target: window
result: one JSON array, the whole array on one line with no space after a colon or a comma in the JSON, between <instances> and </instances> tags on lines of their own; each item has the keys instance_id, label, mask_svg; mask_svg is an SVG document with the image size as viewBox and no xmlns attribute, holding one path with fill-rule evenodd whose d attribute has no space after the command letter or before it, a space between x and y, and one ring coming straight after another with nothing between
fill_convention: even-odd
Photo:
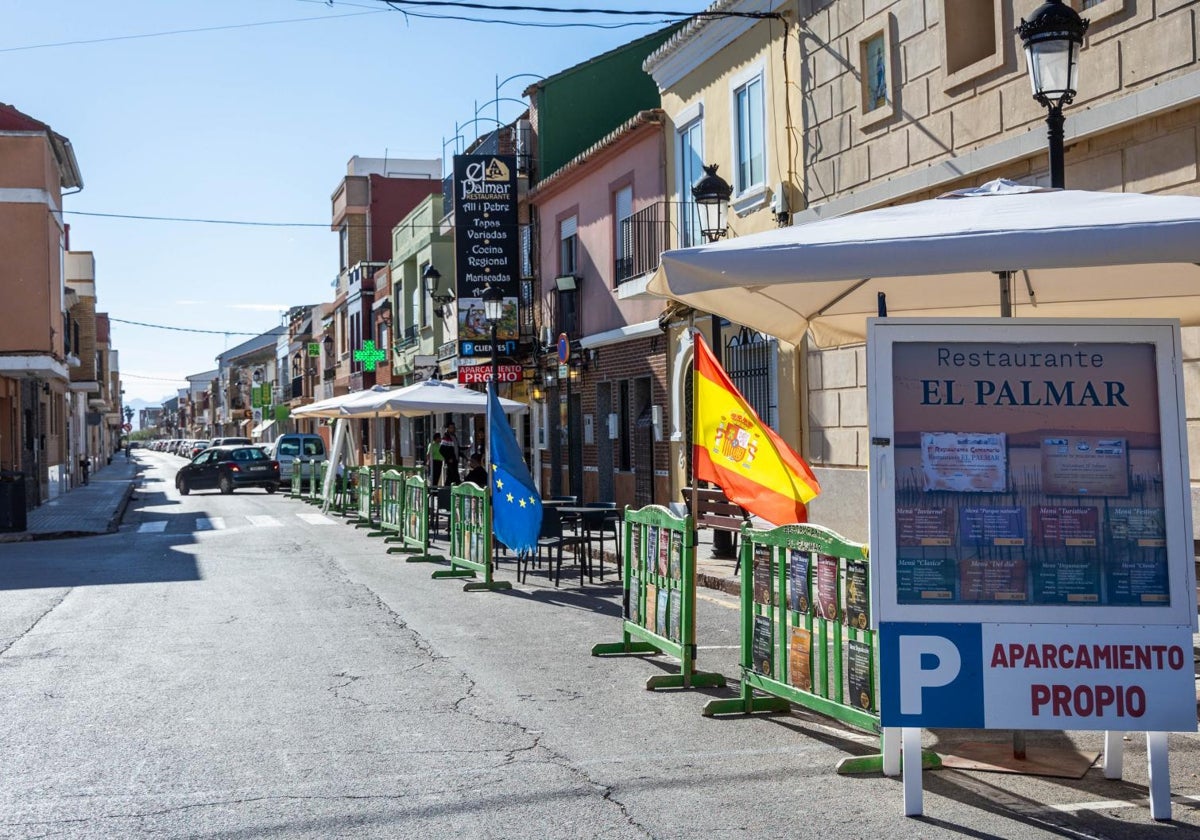
<instances>
[{"instance_id":1,"label":"window","mask_svg":"<svg viewBox=\"0 0 1200 840\"><path fill-rule=\"evenodd\" d=\"M736 128L735 132L735 192L740 194L765 184L765 155L763 89L762 77L760 73L734 90Z\"/></svg>"},{"instance_id":2,"label":"window","mask_svg":"<svg viewBox=\"0 0 1200 840\"><path fill-rule=\"evenodd\" d=\"M614 252L615 260L614 285L632 276L633 270L633 251L630 219L633 214L633 189L631 185L620 188L614 195Z\"/></svg>"},{"instance_id":3,"label":"window","mask_svg":"<svg viewBox=\"0 0 1200 840\"><path fill-rule=\"evenodd\" d=\"M689 247L700 243L699 221L696 206L692 198L691 188L703 175L702 118L696 118L679 129L677 136L678 140L678 175L680 216L678 225L679 233L679 247Z\"/></svg>"},{"instance_id":4,"label":"window","mask_svg":"<svg viewBox=\"0 0 1200 840\"><path fill-rule=\"evenodd\" d=\"M349 248L348 226L344 222L339 231L339 268L344 271L347 267L348 263L348 246Z\"/></svg>"},{"instance_id":5,"label":"window","mask_svg":"<svg viewBox=\"0 0 1200 840\"><path fill-rule=\"evenodd\" d=\"M632 468L631 423L630 389L628 379L623 379L618 384L618 470L629 472Z\"/></svg>"},{"instance_id":6,"label":"window","mask_svg":"<svg viewBox=\"0 0 1200 840\"><path fill-rule=\"evenodd\" d=\"M773 429L778 429L778 387L777 367L778 345L777 340L743 326L738 332L730 336L726 342L722 361L731 380L764 422Z\"/></svg>"},{"instance_id":7,"label":"window","mask_svg":"<svg viewBox=\"0 0 1200 840\"><path fill-rule=\"evenodd\" d=\"M1001 3L996 0L942 0L945 86L951 88L965 83L1002 66L1004 36Z\"/></svg>"},{"instance_id":8,"label":"window","mask_svg":"<svg viewBox=\"0 0 1200 840\"><path fill-rule=\"evenodd\" d=\"M858 44L858 64L861 83L860 129L865 130L890 120L896 113L892 47L895 36L895 24L892 15L884 13L865 23L863 27L865 34Z\"/></svg>"},{"instance_id":9,"label":"window","mask_svg":"<svg viewBox=\"0 0 1200 840\"><path fill-rule=\"evenodd\" d=\"M577 251L578 247L577 226L577 216L572 216L560 222L559 276L572 275L577 274Z\"/></svg>"}]
</instances>

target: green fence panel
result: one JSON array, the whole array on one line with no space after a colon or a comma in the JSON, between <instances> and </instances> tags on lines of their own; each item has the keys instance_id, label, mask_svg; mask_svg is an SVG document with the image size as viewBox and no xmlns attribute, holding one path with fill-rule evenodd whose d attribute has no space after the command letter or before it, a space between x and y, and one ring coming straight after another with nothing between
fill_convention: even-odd
<instances>
[{"instance_id":1,"label":"green fence panel","mask_svg":"<svg viewBox=\"0 0 1200 840\"><path fill-rule=\"evenodd\" d=\"M402 529L404 505L404 486L405 476L397 469L389 469L380 475L380 514L378 530L368 532L369 537L385 537L385 543L402 542Z\"/></svg>"},{"instance_id":2,"label":"green fence panel","mask_svg":"<svg viewBox=\"0 0 1200 840\"><path fill-rule=\"evenodd\" d=\"M403 476L420 474L420 467L406 467L385 463L362 466L355 471L356 482L353 497L355 506L353 524L361 528L376 528L381 516L380 510L382 497L381 477L388 471L394 471ZM374 531L371 535L379 535L379 531Z\"/></svg>"},{"instance_id":3,"label":"green fence panel","mask_svg":"<svg viewBox=\"0 0 1200 840\"><path fill-rule=\"evenodd\" d=\"M322 461L318 462L311 462L309 465L310 469L308 487L307 492L303 498L311 504L318 504L322 501L321 494L325 478L329 465L327 461Z\"/></svg>"},{"instance_id":4,"label":"green fence panel","mask_svg":"<svg viewBox=\"0 0 1200 840\"><path fill-rule=\"evenodd\" d=\"M676 517L663 507L653 505L636 510L625 508L622 529L624 554L622 641L598 644L592 648L592 656L633 655L661 653L678 658L681 664L680 674L654 675L647 680L646 689L725 686L725 678L722 674L695 670L696 649L695 630L696 591L695 531L692 517Z\"/></svg>"},{"instance_id":5,"label":"green fence panel","mask_svg":"<svg viewBox=\"0 0 1200 840\"><path fill-rule=\"evenodd\" d=\"M301 498L303 485L302 481L301 466L303 462L299 458L293 461L290 481L289 498Z\"/></svg>"},{"instance_id":6,"label":"green fence panel","mask_svg":"<svg viewBox=\"0 0 1200 840\"><path fill-rule=\"evenodd\" d=\"M472 580L463 585L464 591L511 589L511 583L504 581L495 581L493 575L494 566L490 494L487 490L470 483L463 483L453 487L451 494L450 533L450 569L432 572L432 578L454 578L483 576L483 580Z\"/></svg>"},{"instance_id":7,"label":"green fence panel","mask_svg":"<svg viewBox=\"0 0 1200 840\"><path fill-rule=\"evenodd\" d=\"M406 558L406 562L437 562L445 560L444 556L429 554L429 523L428 518L429 486L421 475L412 475L404 480L403 491L403 504L399 545L388 548L388 553L403 553L411 555Z\"/></svg>"},{"instance_id":8,"label":"green fence panel","mask_svg":"<svg viewBox=\"0 0 1200 840\"><path fill-rule=\"evenodd\" d=\"M709 702L705 715L786 710L791 702L868 731L878 731L875 631L869 627L869 569L866 546L848 541L829 529L812 525L791 525L765 531L743 528L741 564L742 688L740 699ZM755 688L769 696L755 696Z\"/></svg>"}]
</instances>

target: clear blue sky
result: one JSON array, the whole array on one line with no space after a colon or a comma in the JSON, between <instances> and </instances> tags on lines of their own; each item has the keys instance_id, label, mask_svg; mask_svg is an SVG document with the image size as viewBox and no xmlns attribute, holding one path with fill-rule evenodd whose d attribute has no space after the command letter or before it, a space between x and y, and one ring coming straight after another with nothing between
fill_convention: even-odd
<instances>
[{"instance_id":1,"label":"clear blue sky","mask_svg":"<svg viewBox=\"0 0 1200 840\"><path fill-rule=\"evenodd\" d=\"M86 186L65 199L72 249L96 253L98 308L116 318L165 325L255 333L275 327L287 306L328 301L337 268L337 236L328 230L331 197L351 156L440 158L443 141L495 96L495 82L517 74L551 75L666 25L666 19L415 9L421 13L539 22L644 23L617 29L543 28L421 18L403 14L373 0L110 0L0 0L0 98L71 139ZM160 400L184 385L182 376L214 368L214 356L246 338L172 332L117 323L112 328L128 399ZM318 223L322 228L272 228L113 219L74 215L68 211L198 218ZM707 1L540 0L528 4L554 7L700 11ZM519 98L530 77L504 84L500 96ZM128 38L152 33L234 26L241 28ZM501 102L500 119L514 120L521 107Z\"/></svg>"}]
</instances>

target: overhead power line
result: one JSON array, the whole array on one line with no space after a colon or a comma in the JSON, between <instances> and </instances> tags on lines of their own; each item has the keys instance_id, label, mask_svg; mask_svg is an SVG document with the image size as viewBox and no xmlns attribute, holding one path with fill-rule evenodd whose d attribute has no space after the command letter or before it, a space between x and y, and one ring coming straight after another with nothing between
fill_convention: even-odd
<instances>
[{"instance_id":1,"label":"overhead power line","mask_svg":"<svg viewBox=\"0 0 1200 840\"><path fill-rule=\"evenodd\" d=\"M113 322L138 326L172 331L229 336L242 336L255 337L265 335L275 335L282 334L287 328L279 327L257 332L242 332L227 330L211 330L155 324L115 318L110 315L109 320Z\"/></svg>"},{"instance_id":2,"label":"overhead power line","mask_svg":"<svg viewBox=\"0 0 1200 840\"><path fill-rule=\"evenodd\" d=\"M14 47L0 48L0 53L14 52L48 48L84 45L121 41L153 38L187 34L233 30L341 18L383 13L388 10L382 9L300 18L283 19L206 27L126 35L27 45Z\"/></svg>"}]
</instances>

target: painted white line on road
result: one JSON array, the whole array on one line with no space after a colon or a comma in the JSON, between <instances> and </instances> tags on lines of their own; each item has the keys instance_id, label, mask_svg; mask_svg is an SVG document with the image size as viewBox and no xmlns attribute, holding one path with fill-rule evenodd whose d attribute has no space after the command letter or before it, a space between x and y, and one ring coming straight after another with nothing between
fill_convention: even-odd
<instances>
[{"instance_id":1,"label":"painted white line on road","mask_svg":"<svg viewBox=\"0 0 1200 840\"><path fill-rule=\"evenodd\" d=\"M161 533L165 531L168 523L165 521L157 521L145 522L140 525L137 532L140 533Z\"/></svg>"},{"instance_id":2,"label":"painted white line on road","mask_svg":"<svg viewBox=\"0 0 1200 840\"><path fill-rule=\"evenodd\" d=\"M723 599L697 592L696 598L730 609L736 610L740 609L740 601L735 600Z\"/></svg>"},{"instance_id":3,"label":"painted white line on road","mask_svg":"<svg viewBox=\"0 0 1200 840\"><path fill-rule=\"evenodd\" d=\"M226 527L225 519L222 517L213 517L209 518L203 517L198 517L196 521L195 530L224 530Z\"/></svg>"},{"instance_id":4,"label":"painted white line on road","mask_svg":"<svg viewBox=\"0 0 1200 840\"><path fill-rule=\"evenodd\" d=\"M697 647L698 650L717 650L736 649L740 649L741 645L702 645Z\"/></svg>"},{"instance_id":5,"label":"painted white line on road","mask_svg":"<svg viewBox=\"0 0 1200 840\"><path fill-rule=\"evenodd\" d=\"M302 513L296 515L302 520L310 524L317 525L333 525L337 523L322 514L316 513Z\"/></svg>"},{"instance_id":6,"label":"painted white line on road","mask_svg":"<svg viewBox=\"0 0 1200 840\"><path fill-rule=\"evenodd\" d=\"M1125 808L1149 808L1149 797L1138 797L1131 800L1104 800L1053 805L1048 805L1046 809L1061 812L1092 811ZM1171 797L1173 802L1184 804L1193 804L1200 803L1200 796L1190 795L1175 795Z\"/></svg>"},{"instance_id":7,"label":"painted white line on road","mask_svg":"<svg viewBox=\"0 0 1200 840\"><path fill-rule=\"evenodd\" d=\"M249 522L256 527L283 527L283 524L274 517L266 515L247 515L246 517Z\"/></svg>"}]
</instances>

